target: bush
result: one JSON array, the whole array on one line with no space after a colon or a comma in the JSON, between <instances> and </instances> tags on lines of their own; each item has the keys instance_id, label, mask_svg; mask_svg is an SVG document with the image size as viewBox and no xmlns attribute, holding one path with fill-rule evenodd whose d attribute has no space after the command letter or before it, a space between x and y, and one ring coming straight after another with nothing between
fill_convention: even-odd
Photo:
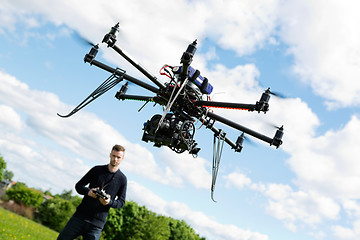
<instances>
[{"instance_id":1,"label":"bush","mask_svg":"<svg viewBox=\"0 0 360 240\"><path fill-rule=\"evenodd\" d=\"M67 222L75 211L75 207L76 208L72 202L67 200L56 197L54 199L48 200L43 203L38 209L38 218L42 224L54 230L59 232L63 229Z\"/></svg>"},{"instance_id":2,"label":"bush","mask_svg":"<svg viewBox=\"0 0 360 240\"><path fill-rule=\"evenodd\" d=\"M34 207L36 208L41 205L41 204L43 200L43 194L41 191L33 189L34 188L29 188L23 183L17 183L11 188L6 191L6 197L9 199L14 201L19 204L22 204L29 207Z\"/></svg>"},{"instance_id":3,"label":"bush","mask_svg":"<svg viewBox=\"0 0 360 240\"><path fill-rule=\"evenodd\" d=\"M145 206L139 206L136 202L128 201L122 209L110 209L108 217L102 235L101 239L105 240L118 239L140 240L144 239L151 240L203 240L206 238L200 238L195 232L185 221L181 221L168 217L162 216L150 211Z\"/></svg>"}]
</instances>

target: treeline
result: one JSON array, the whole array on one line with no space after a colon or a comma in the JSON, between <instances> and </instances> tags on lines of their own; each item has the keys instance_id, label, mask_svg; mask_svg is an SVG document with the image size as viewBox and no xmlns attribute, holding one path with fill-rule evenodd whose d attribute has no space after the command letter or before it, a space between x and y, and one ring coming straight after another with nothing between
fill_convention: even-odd
<instances>
[{"instance_id":1,"label":"treeline","mask_svg":"<svg viewBox=\"0 0 360 240\"><path fill-rule=\"evenodd\" d=\"M124 207L120 209L110 209L106 223L100 239L102 240L123 239L140 240L144 239L151 240L205 240L205 238L201 237L184 221L175 219L157 214L149 210L144 206L140 206L136 203L132 201L127 201ZM5 196L7 201L11 200L21 206L25 206L35 214L27 214L28 217L56 231L61 231L74 212L81 201L80 197L72 195L72 191L65 191L61 194L52 195L49 191L43 192L36 189L30 188L24 183L17 183L7 190ZM0 162L4 159L0 155ZM4 172L2 168L0 172Z\"/></svg>"}]
</instances>

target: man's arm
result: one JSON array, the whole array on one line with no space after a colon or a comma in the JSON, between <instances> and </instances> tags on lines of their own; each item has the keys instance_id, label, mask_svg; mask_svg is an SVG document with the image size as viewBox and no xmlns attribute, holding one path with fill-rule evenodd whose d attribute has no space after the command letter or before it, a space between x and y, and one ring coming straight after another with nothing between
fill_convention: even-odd
<instances>
[{"instance_id":1,"label":"man's arm","mask_svg":"<svg viewBox=\"0 0 360 240\"><path fill-rule=\"evenodd\" d=\"M91 196L91 192L96 198L95 192L94 194L89 187L85 187L89 184L93 174L93 168L92 168L76 183L75 188L78 193L82 195L87 195Z\"/></svg>"},{"instance_id":2,"label":"man's arm","mask_svg":"<svg viewBox=\"0 0 360 240\"><path fill-rule=\"evenodd\" d=\"M111 200L109 204L110 204L110 207L115 208L120 208L124 206L125 204L126 195L127 187L127 179L124 174L124 178L122 179L122 183L117 194L117 198L118 197L116 200Z\"/></svg>"}]
</instances>

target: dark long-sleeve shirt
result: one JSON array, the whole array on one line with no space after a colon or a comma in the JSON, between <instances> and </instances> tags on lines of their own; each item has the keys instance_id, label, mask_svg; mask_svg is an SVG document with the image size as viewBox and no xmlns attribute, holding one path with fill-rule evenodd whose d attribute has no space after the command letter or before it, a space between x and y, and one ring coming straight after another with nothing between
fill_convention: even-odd
<instances>
[{"instance_id":1,"label":"dark long-sleeve shirt","mask_svg":"<svg viewBox=\"0 0 360 240\"><path fill-rule=\"evenodd\" d=\"M89 170L79 181L75 186L76 190L79 194L84 195L81 203L73 215L83 220L101 228L104 226L110 207L115 208L119 208L123 207L125 203L127 184L127 179L125 175L119 170L114 173L110 172L107 165L100 166L96 166ZM111 195L111 199L108 205L102 205L98 199L88 196L88 192L93 188L97 188L104 189L106 193Z\"/></svg>"}]
</instances>

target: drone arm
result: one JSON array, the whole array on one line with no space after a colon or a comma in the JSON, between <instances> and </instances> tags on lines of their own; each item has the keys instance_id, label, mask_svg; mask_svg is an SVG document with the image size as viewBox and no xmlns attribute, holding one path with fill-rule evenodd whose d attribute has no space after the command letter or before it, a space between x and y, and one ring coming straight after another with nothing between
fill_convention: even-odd
<instances>
[{"instance_id":1,"label":"drone arm","mask_svg":"<svg viewBox=\"0 0 360 240\"><path fill-rule=\"evenodd\" d=\"M283 130L282 128L277 131L274 138L271 138L252 130L234 122L229 120L225 118L215 114L211 112L209 112L208 111L207 116L213 119L223 123L241 131L259 139L277 147L279 147L280 146L282 142L281 140L282 134L281 134Z\"/></svg>"},{"instance_id":2,"label":"drone arm","mask_svg":"<svg viewBox=\"0 0 360 240\"><path fill-rule=\"evenodd\" d=\"M269 104L270 94L276 95L269 90L268 88L261 96L260 100L255 103L257 104L252 104L234 103L224 102L204 101L198 101L194 102L195 107L196 106L209 107L228 108L242 110L244 110L262 112L266 113L269 109Z\"/></svg>"},{"instance_id":3,"label":"drone arm","mask_svg":"<svg viewBox=\"0 0 360 240\"><path fill-rule=\"evenodd\" d=\"M195 107L196 106L211 107L227 108L243 110L253 111L256 109L256 105L252 104L234 103L223 102L207 101L198 101L194 102Z\"/></svg>"},{"instance_id":4,"label":"drone arm","mask_svg":"<svg viewBox=\"0 0 360 240\"><path fill-rule=\"evenodd\" d=\"M135 95L121 94L120 92L116 92L118 93L114 96L119 100L129 100L146 101L157 102L156 99L158 98L154 97L147 96Z\"/></svg>"},{"instance_id":5,"label":"drone arm","mask_svg":"<svg viewBox=\"0 0 360 240\"><path fill-rule=\"evenodd\" d=\"M142 87L146 89L155 93L159 92L157 91L159 90L155 87L146 83L131 76L125 73L125 74L122 72L118 72L118 70L113 68L94 59L90 60L84 59L85 61L91 63L89 64L94 65L100 68L116 75L121 75L125 79Z\"/></svg>"},{"instance_id":6,"label":"drone arm","mask_svg":"<svg viewBox=\"0 0 360 240\"><path fill-rule=\"evenodd\" d=\"M119 23L118 23L113 27L111 28L110 32L105 35L102 42L106 43L108 46L112 48L118 53L126 60L142 73L155 84L160 88L165 88L164 84L157 80L158 79L138 63L134 60L127 54L118 46L114 43L116 43L116 36L119 31Z\"/></svg>"},{"instance_id":7,"label":"drone arm","mask_svg":"<svg viewBox=\"0 0 360 240\"><path fill-rule=\"evenodd\" d=\"M153 75L142 66L138 63L137 63L118 46L117 45L113 45L112 48L118 53L126 60L142 73L150 80L160 88L165 88L164 84L162 83Z\"/></svg>"}]
</instances>

